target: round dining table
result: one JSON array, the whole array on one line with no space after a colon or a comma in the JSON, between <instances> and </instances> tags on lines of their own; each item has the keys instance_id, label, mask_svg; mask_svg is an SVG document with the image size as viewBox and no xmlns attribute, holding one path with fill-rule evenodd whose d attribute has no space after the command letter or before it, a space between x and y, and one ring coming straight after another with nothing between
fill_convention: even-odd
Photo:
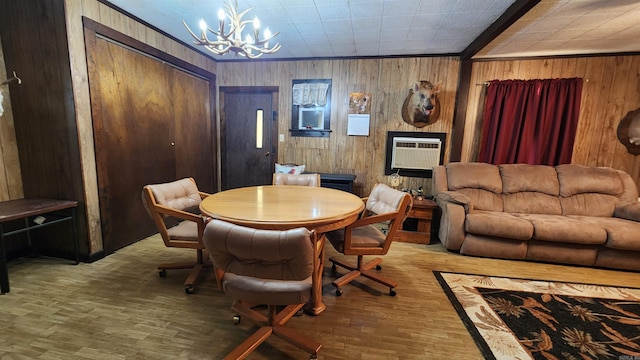
<instances>
[{"instance_id":1,"label":"round dining table","mask_svg":"<svg viewBox=\"0 0 640 360\"><path fill-rule=\"evenodd\" d=\"M351 193L331 188L287 185L266 185L232 189L215 193L202 200L200 206L201 214L217 219L244 226L258 229L285 230L300 227L315 231L318 236L316 252L317 256L316 267L314 271L314 285L311 302L306 311L316 316L325 310L325 306L322 300L322 277L324 266L324 250L325 242L324 233L348 226L356 220L364 209L364 203L362 199Z\"/></svg>"}]
</instances>

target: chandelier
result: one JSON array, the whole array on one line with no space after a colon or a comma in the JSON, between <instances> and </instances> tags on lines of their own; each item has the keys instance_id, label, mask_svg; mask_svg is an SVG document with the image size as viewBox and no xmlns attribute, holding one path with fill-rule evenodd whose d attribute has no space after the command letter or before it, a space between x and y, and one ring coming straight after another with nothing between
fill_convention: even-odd
<instances>
[{"instance_id":1,"label":"chandelier","mask_svg":"<svg viewBox=\"0 0 640 360\"><path fill-rule=\"evenodd\" d=\"M204 20L200 20L199 24L201 31L200 36L196 36L183 19L183 24L195 40L194 44L202 46L216 55L224 55L232 51L237 56L244 56L250 59L258 58L265 54L269 54L274 53L281 48L279 42L269 48L269 41L280 33L278 32L272 35L267 27L262 35L260 32L260 22L257 16L252 20L245 20L241 19L253 8L246 9L238 14L238 7L237 0L235 0L234 6L225 1L224 8L218 11L219 26L217 31L210 29ZM252 34L248 34L242 39L244 27L252 22L253 30ZM207 30L215 35L215 39L212 40L207 37ZM227 18L229 21L228 28L225 30Z\"/></svg>"}]
</instances>

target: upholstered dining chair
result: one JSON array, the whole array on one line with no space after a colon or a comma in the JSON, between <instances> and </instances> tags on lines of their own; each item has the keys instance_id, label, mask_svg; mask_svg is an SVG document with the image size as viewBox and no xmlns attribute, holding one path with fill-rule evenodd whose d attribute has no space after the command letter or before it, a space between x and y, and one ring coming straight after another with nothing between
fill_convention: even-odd
<instances>
[{"instance_id":1,"label":"upholstered dining chair","mask_svg":"<svg viewBox=\"0 0 640 360\"><path fill-rule=\"evenodd\" d=\"M390 288L390 296L396 296L395 288L398 283L371 271L374 267L380 271L382 259L377 257L363 264L363 255L383 255L387 254L396 232L405 220L412 205L412 197L407 193L393 189L384 184L377 184L373 189L368 197L362 199L366 202L364 212L358 220L345 228L326 233L326 237L336 250L345 255L357 255L357 264L354 266L333 257L328 260L332 262L332 271L336 271L338 266L348 269L350 272L333 281L337 296L342 295L343 291L342 287L358 277L363 276ZM383 223L389 227L385 234L381 231L380 227L375 225Z\"/></svg>"},{"instance_id":2,"label":"upholstered dining chair","mask_svg":"<svg viewBox=\"0 0 640 360\"><path fill-rule=\"evenodd\" d=\"M196 260L192 262L164 263L157 266L161 277L166 277L166 270L181 269L192 269L184 283L186 293L191 294L194 290L194 286L204 268L211 265L202 252L205 248L202 240L205 224L204 217L199 214L199 205L202 199L210 194L199 191L194 178L185 178L173 182L149 185L143 186L142 201L147 211L153 219L166 247L170 247L194 249L196 253Z\"/></svg>"},{"instance_id":3,"label":"upholstered dining chair","mask_svg":"<svg viewBox=\"0 0 640 360\"><path fill-rule=\"evenodd\" d=\"M319 187L321 184L320 174L317 173L301 174L273 173L273 185L289 185L310 186L314 186Z\"/></svg>"},{"instance_id":4,"label":"upholstered dining chair","mask_svg":"<svg viewBox=\"0 0 640 360\"><path fill-rule=\"evenodd\" d=\"M310 359L315 359L321 347L320 343L283 325L291 318L310 300L314 278L313 273L317 257L315 253L317 238L315 232L302 228L281 231L275 230L260 230L232 224L219 220L212 219L206 226L204 234L204 243L215 267L219 281L225 294L235 300L232 309L259 326L258 330L236 347L225 359L243 359L273 334L310 354ZM267 305L266 317L262 312L252 308L251 304ZM279 312L277 306L283 307Z\"/></svg>"}]
</instances>

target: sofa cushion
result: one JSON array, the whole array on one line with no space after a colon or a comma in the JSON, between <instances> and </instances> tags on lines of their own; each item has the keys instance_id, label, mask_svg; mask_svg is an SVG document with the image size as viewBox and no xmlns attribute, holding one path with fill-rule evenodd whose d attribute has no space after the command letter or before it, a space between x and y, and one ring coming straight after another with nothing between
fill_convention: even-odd
<instances>
[{"instance_id":1,"label":"sofa cushion","mask_svg":"<svg viewBox=\"0 0 640 360\"><path fill-rule=\"evenodd\" d=\"M632 201L630 202L626 202L618 203L614 211L614 217L640 222L640 201Z\"/></svg>"},{"instance_id":2,"label":"sofa cushion","mask_svg":"<svg viewBox=\"0 0 640 360\"><path fill-rule=\"evenodd\" d=\"M607 217L575 216L569 216L569 218L580 220L584 223L594 224L595 225L603 228L607 233L607 240L605 244L607 248L622 250L640 251L640 223L617 218Z\"/></svg>"},{"instance_id":3,"label":"sofa cushion","mask_svg":"<svg viewBox=\"0 0 640 360\"><path fill-rule=\"evenodd\" d=\"M481 236L475 236L468 233L460 249L460 254L467 255L496 258L521 260L525 258L527 251L527 241L519 241L510 239Z\"/></svg>"},{"instance_id":4,"label":"sofa cushion","mask_svg":"<svg viewBox=\"0 0 640 360\"><path fill-rule=\"evenodd\" d=\"M638 197L638 189L635 182L631 176L627 172L620 170L616 171L622 182L624 188L623 193L620 197L620 201L637 201Z\"/></svg>"},{"instance_id":5,"label":"sofa cushion","mask_svg":"<svg viewBox=\"0 0 640 360\"><path fill-rule=\"evenodd\" d=\"M589 244L604 244L607 240L607 233L605 229L597 223L582 221L574 217L542 214L517 214L520 218L528 220L533 224L534 230L533 236L534 240L562 243Z\"/></svg>"},{"instance_id":6,"label":"sofa cushion","mask_svg":"<svg viewBox=\"0 0 640 360\"><path fill-rule=\"evenodd\" d=\"M613 216L618 198L612 195L596 193L583 193L564 198L560 198L562 209L564 215L579 215L596 216L609 217Z\"/></svg>"},{"instance_id":7,"label":"sofa cushion","mask_svg":"<svg viewBox=\"0 0 640 360\"><path fill-rule=\"evenodd\" d=\"M548 242L531 240L528 244L526 259L529 260L559 263L576 264L580 265L591 266L595 263L598 252L596 247L587 245Z\"/></svg>"},{"instance_id":8,"label":"sofa cushion","mask_svg":"<svg viewBox=\"0 0 640 360\"><path fill-rule=\"evenodd\" d=\"M502 177L503 191L504 194L509 194L521 192L538 192L558 197L560 189L556 170L552 166L520 164L504 164L499 166L500 173Z\"/></svg>"},{"instance_id":9,"label":"sofa cushion","mask_svg":"<svg viewBox=\"0 0 640 360\"><path fill-rule=\"evenodd\" d=\"M508 213L488 211L476 211L467 215L465 221L465 230L469 233L477 235L490 236L520 240L527 240L531 238L534 230L532 224L528 221Z\"/></svg>"},{"instance_id":10,"label":"sofa cushion","mask_svg":"<svg viewBox=\"0 0 640 360\"><path fill-rule=\"evenodd\" d=\"M501 195L483 189L467 188L459 189L457 192L462 194L470 200L470 208L474 209L490 211L503 211L503 201Z\"/></svg>"},{"instance_id":11,"label":"sofa cushion","mask_svg":"<svg viewBox=\"0 0 640 360\"><path fill-rule=\"evenodd\" d=\"M474 209L497 211L503 211L503 205L501 196L502 188L502 182L499 171L497 166L491 164L481 163L450 163L446 165L448 186L448 190L453 191L458 191L469 198Z\"/></svg>"},{"instance_id":12,"label":"sofa cushion","mask_svg":"<svg viewBox=\"0 0 640 360\"><path fill-rule=\"evenodd\" d=\"M596 261L594 265L604 267L640 271L640 251L624 251L605 248L606 249L599 249Z\"/></svg>"},{"instance_id":13,"label":"sofa cushion","mask_svg":"<svg viewBox=\"0 0 640 360\"><path fill-rule=\"evenodd\" d=\"M503 207L505 212L516 213L524 213L545 214L562 215L562 209L560 201L558 197L538 192L521 192L517 193L507 194L503 195Z\"/></svg>"},{"instance_id":14,"label":"sofa cushion","mask_svg":"<svg viewBox=\"0 0 640 360\"><path fill-rule=\"evenodd\" d=\"M622 181L616 170L611 168L597 167L590 167L581 165L569 164L565 164L556 166L560 188L560 195L563 197L569 197L577 194L590 193L599 193L617 196L621 196L624 190Z\"/></svg>"},{"instance_id":15,"label":"sofa cushion","mask_svg":"<svg viewBox=\"0 0 640 360\"><path fill-rule=\"evenodd\" d=\"M483 163L449 163L447 166L447 172L448 186L449 190L458 190L464 188L468 188L483 189L495 193L502 193L502 182L498 167L494 165Z\"/></svg>"}]
</instances>

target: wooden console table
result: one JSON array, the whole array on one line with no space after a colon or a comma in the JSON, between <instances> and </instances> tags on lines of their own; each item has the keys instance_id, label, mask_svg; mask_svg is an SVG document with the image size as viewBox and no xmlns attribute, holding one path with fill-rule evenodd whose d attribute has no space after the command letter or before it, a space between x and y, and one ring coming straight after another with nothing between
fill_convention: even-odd
<instances>
[{"instance_id":1,"label":"wooden console table","mask_svg":"<svg viewBox=\"0 0 640 360\"><path fill-rule=\"evenodd\" d=\"M394 240L396 241L423 244L429 244L431 241L431 228L433 216L433 211L438 207L435 201L426 199L418 200L414 198L413 201L413 207L409 212L407 218L413 218L417 219L417 231L411 231L399 229L396 233Z\"/></svg>"},{"instance_id":2,"label":"wooden console table","mask_svg":"<svg viewBox=\"0 0 640 360\"><path fill-rule=\"evenodd\" d=\"M28 241L31 242L30 235L30 231L36 229L47 226L66 221L73 221L74 247L75 264L79 263L77 224L76 225L75 209L78 203L74 201L46 199L18 199L16 200L6 201L0 202L0 290L2 294L8 293L10 289L9 285L8 270L4 239L8 236L26 232ZM4 223L24 219L25 226L20 229L4 232Z\"/></svg>"}]
</instances>

